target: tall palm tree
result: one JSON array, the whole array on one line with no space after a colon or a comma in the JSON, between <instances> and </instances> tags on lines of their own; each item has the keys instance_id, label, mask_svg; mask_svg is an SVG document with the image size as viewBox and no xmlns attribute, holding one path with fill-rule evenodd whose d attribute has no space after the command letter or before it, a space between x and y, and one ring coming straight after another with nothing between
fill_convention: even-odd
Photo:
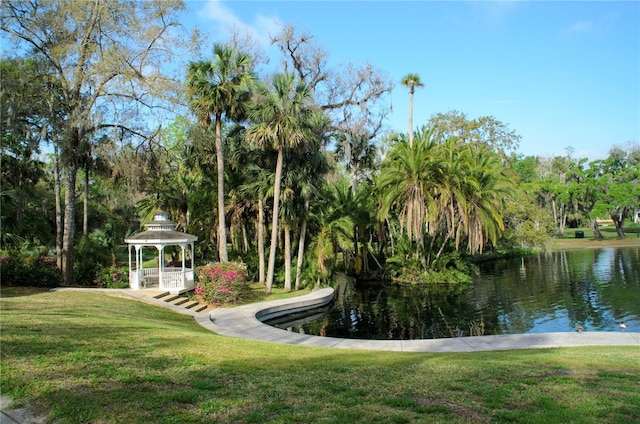
<instances>
[{"instance_id":1,"label":"tall palm tree","mask_svg":"<svg viewBox=\"0 0 640 424\"><path fill-rule=\"evenodd\" d=\"M187 86L190 97L190 108L197 116L199 124L205 127L210 125L213 117L215 125L215 150L217 165L218 249L220 262L228 262L224 198L224 162L222 138L222 116L238 120L244 113L244 107L249 97L249 88L253 80L253 76L250 71L251 61L250 56L246 53L238 51L228 45L220 44L214 44L213 51L213 60L190 62L187 73Z\"/></svg>"},{"instance_id":2,"label":"tall palm tree","mask_svg":"<svg viewBox=\"0 0 640 424\"><path fill-rule=\"evenodd\" d=\"M310 213L311 201L319 197L321 187L326 183L324 178L330 169L326 153L323 148L328 140L327 135L330 124L330 119L325 115L320 113L316 113L311 116L310 124L305 151L301 152L297 162L300 176L297 180L299 185L298 190L299 196L303 203L303 208L301 208L301 219L296 266L295 281L295 290L300 289L301 276L307 231L308 221Z\"/></svg>"},{"instance_id":3,"label":"tall palm tree","mask_svg":"<svg viewBox=\"0 0 640 424\"><path fill-rule=\"evenodd\" d=\"M253 156L253 160L244 168L243 173L246 181L239 189L243 195L254 200L257 217L256 225L257 247L259 262L259 271L258 276L260 284L265 284L266 280L265 251L264 247L265 211L265 207L266 199L271 196L273 189L273 171L259 165L260 162L265 162L264 157L259 157Z\"/></svg>"},{"instance_id":4,"label":"tall palm tree","mask_svg":"<svg viewBox=\"0 0 640 424\"><path fill-rule=\"evenodd\" d=\"M414 73L410 73L401 79L401 84L409 88L410 99L409 110L409 122L408 126L409 134L409 146L411 147L413 143L413 102L415 90L416 87L424 87L424 85L421 81L419 75Z\"/></svg>"},{"instance_id":5,"label":"tall palm tree","mask_svg":"<svg viewBox=\"0 0 640 424\"><path fill-rule=\"evenodd\" d=\"M249 142L259 147L277 150L277 156L274 185L271 241L266 283L266 292L270 293L273 282L277 242L280 192L285 149L294 148L300 145L304 142L307 131L307 123L314 113L320 113L311 100L311 90L302 82L296 81L293 73L281 73L274 75L270 84L258 84L255 91L255 101L250 109L249 114L255 124L246 132L246 137Z\"/></svg>"}]
</instances>

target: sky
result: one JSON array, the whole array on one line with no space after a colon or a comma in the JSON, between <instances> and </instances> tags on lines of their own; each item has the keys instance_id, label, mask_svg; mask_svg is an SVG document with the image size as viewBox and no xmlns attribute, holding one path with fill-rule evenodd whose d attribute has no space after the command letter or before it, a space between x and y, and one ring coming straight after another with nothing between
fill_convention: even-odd
<instances>
[{"instance_id":1,"label":"sky","mask_svg":"<svg viewBox=\"0 0 640 424\"><path fill-rule=\"evenodd\" d=\"M640 2L634 1L530 1L446 1L243 1L188 1L188 26L198 26L211 42L227 42L232 27L251 35L262 44L273 63L282 63L269 41L269 35L277 33L282 24L289 24L314 36L316 42L329 52L331 65L371 63L395 84L390 99L393 111L386 123L390 130L408 132L409 89L399 83L407 73L417 73L426 86L415 89L413 127L424 126L433 114L456 110L465 114L470 119L491 115L521 136L519 154L545 157L570 155L592 160L605 158L612 146L626 147L640 141Z\"/></svg>"}]
</instances>

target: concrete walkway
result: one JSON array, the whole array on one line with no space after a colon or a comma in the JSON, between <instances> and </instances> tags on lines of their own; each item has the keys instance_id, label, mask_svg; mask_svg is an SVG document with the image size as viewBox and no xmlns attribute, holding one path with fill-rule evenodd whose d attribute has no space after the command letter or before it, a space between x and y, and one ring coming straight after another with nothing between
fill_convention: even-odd
<instances>
[{"instance_id":1,"label":"concrete walkway","mask_svg":"<svg viewBox=\"0 0 640 424\"><path fill-rule=\"evenodd\" d=\"M209 315L199 315L194 318L202 326L216 333L227 336L264 341L308 346L351 349L414 352L464 352L517 349L593 346L601 345L612 346L632 345L640 347L640 332L579 332L524 334L504 335L418 340L362 340L324 337L301 334L272 327L262 323L257 317L282 315L306 307L320 306L329 302L333 296L333 289L328 288L315 291L307 295L296 298L252 304L233 308L222 308L213 310Z\"/></svg>"},{"instance_id":2,"label":"concrete walkway","mask_svg":"<svg viewBox=\"0 0 640 424\"><path fill-rule=\"evenodd\" d=\"M8 397L0 394L0 424L42 424L46 422L46 416L37 414L28 407L11 409L12 400Z\"/></svg>"},{"instance_id":3,"label":"concrete walkway","mask_svg":"<svg viewBox=\"0 0 640 424\"><path fill-rule=\"evenodd\" d=\"M231 337L279 343L332 348L391 351L420 352L464 352L519 349L594 346L640 346L640 333L631 331L607 332L577 332L539 333L414 340L363 340L313 336L279 329L262 323L258 318L274 317L297 311L327 305L333 298L333 288L324 288L303 296L287 299L256 303L232 308L218 308L211 311L198 313L154 298L155 291L123 289L83 289L62 288L57 290L72 290L100 292L108 295L132 299L171 309L179 313L191 315L202 326L218 334Z\"/></svg>"}]
</instances>

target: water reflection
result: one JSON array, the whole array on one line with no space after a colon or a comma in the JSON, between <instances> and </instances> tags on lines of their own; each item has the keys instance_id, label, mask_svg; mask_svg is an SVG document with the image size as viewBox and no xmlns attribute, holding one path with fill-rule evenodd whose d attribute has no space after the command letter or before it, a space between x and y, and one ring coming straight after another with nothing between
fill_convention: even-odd
<instances>
[{"instance_id":1,"label":"water reflection","mask_svg":"<svg viewBox=\"0 0 640 424\"><path fill-rule=\"evenodd\" d=\"M477 335L574 331L577 325L581 325L588 331L620 331L619 322L625 321L628 331L640 331L640 247L627 248L609 248L556 252L531 257L497 261L482 265L480 276L470 288L392 286L381 284L340 283L336 289L336 300L330 311L318 311L326 315L307 323L280 323L280 327L311 334L335 337L378 339L420 339Z\"/></svg>"}]
</instances>

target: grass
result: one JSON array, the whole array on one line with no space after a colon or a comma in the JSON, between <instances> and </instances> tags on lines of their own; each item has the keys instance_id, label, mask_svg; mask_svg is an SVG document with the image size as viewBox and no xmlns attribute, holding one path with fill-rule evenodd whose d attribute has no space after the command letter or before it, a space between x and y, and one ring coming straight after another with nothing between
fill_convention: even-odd
<instances>
[{"instance_id":1,"label":"grass","mask_svg":"<svg viewBox=\"0 0 640 424\"><path fill-rule=\"evenodd\" d=\"M601 225L599 228L604 239L598 240L594 238L593 230L590 227L580 228L565 229L564 236L558 237L551 240L551 249L593 248L606 247L615 247L640 246L640 225L636 224L632 224L624 226L625 236L623 239L618 238L614 225ZM582 231L584 234L584 238L575 238L575 231Z\"/></svg>"},{"instance_id":2,"label":"grass","mask_svg":"<svg viewBox=\"0 0 640 424\"><path fill-rule=\"evenodd\" d=\"M4 287L1 298L1 392L13 398L16 406L29 406L47 414L50 420L62 423L314 423L407 423L411 422L452 423L518 422L535 423L627 423L640 421L640 350L636 347L596 347L468 353L405 353L354 351L274 344L222 337L203 329L190 317L144 303L87 292L45 292Z\"/></svg>"}]
</instances>

